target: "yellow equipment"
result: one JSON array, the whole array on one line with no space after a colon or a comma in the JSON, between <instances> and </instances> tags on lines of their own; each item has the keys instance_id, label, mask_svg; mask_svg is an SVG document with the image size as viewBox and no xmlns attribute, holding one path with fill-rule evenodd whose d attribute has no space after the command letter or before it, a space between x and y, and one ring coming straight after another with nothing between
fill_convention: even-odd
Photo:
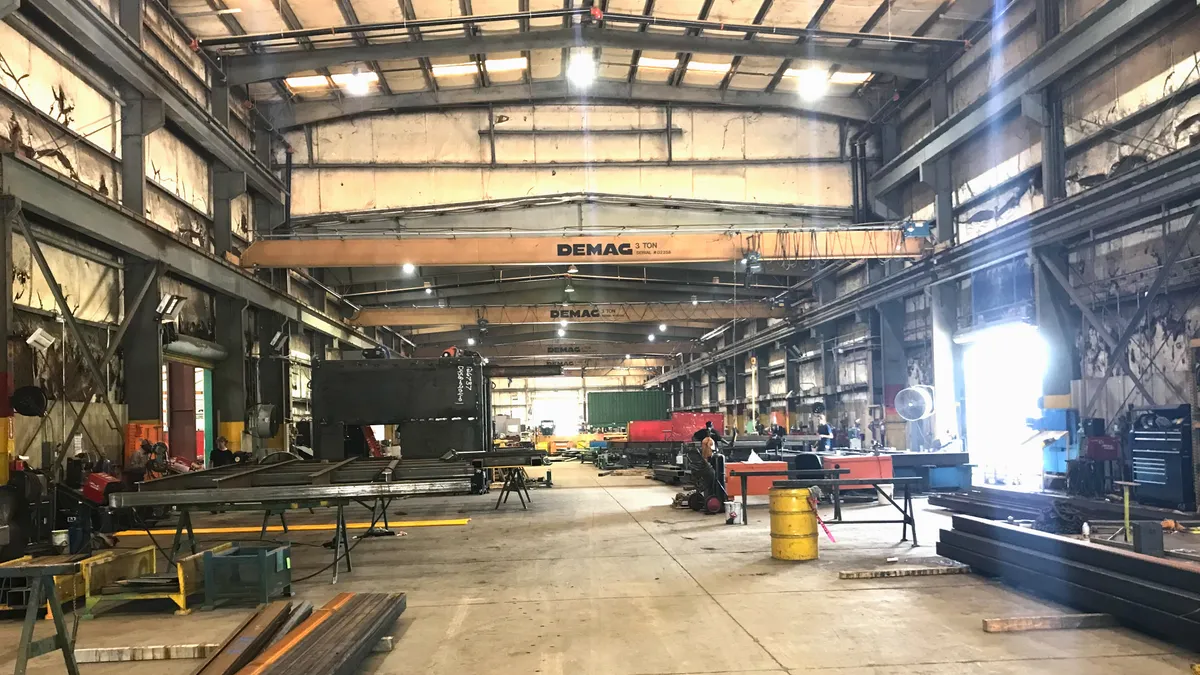
<instances>
[{"instance_id":1,"label":"yellow equipment","mask_svg":"<svg viewBox=\"0 0 1200 675\"><path fill-rule=\"evenodd\" d=\"M774 487L769 490L771 554L773 558L781 560L813 560L818 558L817 517L810 501L810 491L805 488L782 488Z\"/></svg>"}]
</instances>

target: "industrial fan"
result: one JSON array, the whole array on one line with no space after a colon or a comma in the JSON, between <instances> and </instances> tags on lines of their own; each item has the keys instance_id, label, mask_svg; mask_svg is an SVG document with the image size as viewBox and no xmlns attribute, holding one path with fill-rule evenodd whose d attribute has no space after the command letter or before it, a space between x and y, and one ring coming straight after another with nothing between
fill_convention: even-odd
<instances>
[{"instance_id":1,"label":"industrial fan","mask_svg":"<svg viewBox=\"0 0 1200 675\"><path fill-rule=\"evenodd\" d=\"M279 425L274 418L275 404L257 404L247 409L247 419L246 432L256 438L272 438L278 433Z\"/></svg>"},{"instance_id":2,"label":"industrial fan","mask_svg":"<svg viewBox=\"0 0 1200 675\"><path fill-rule=\"evenodd\" d=\"M895 397L894 406L898 415L906 421L912 422L929 418L934 413L933 387L926 385L917 385L900 390Z\"/></svg>"}]
</instances>

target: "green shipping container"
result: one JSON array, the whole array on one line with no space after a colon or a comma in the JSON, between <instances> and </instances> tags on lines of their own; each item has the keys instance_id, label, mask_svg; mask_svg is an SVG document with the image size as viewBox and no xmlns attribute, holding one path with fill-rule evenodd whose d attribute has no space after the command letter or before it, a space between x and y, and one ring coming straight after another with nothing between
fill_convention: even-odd
<instances>
[{"instance_id":1,"label":"green shipping container","mask_svg":"<svg viewBox=\"0 0 1200 675\"><path fill-rule=\"evenodd\" d=\"M646 420L669 420L667 393L662 390L652 389L648 390L621 392L590 392L587 396L587 424L594 428L602 427L625 426L631 421Z\"/></svg>"}]
</instances>

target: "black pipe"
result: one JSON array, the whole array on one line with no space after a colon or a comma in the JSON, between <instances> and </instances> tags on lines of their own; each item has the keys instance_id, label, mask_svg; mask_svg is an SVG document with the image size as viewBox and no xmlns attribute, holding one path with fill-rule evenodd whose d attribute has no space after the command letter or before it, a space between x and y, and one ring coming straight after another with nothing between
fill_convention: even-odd
<instances>
[{"instance_id":1,"label":"black pipe","mask_svg":"<svg viewBox=\"0 0 1200 675\"><path fill-rule=\"evenodd\" d=\"M859 169L860 173L858 182L860 191L859 201L861 210L861 214L864 220L868 220L868 214L874 213L870 204L868 184L870 169L868 163L867 140L864 138L857 142L858 149L857 153L859 157Z\"/></svg>"},{"instance_id":2,"label":"black pipe","mask_svg":"<svg viewBox=\"0 0 1200 675\"><path fill-rule=\"evenodd\" d=\"M285 185L286 193L284 206L285 212L285 219L284 224L286 232L292 230L292 187L293 165L293 152L290 147L286 147L285 152L286 159L285 170Z\"/></svg>"},{"instance_id":3,"label":"black pipe","mask_svg":"<svg viewBox=\"0 0 1200 675\"><path fill-rule=\"evenodd\" d=\"M862 221L862 206L860 202L859 175L859 166L858 145L854 143L850 143L849 151L850 157L850 167L852 183L852 222L857 223Z\"/></svg>"}]
</instances>

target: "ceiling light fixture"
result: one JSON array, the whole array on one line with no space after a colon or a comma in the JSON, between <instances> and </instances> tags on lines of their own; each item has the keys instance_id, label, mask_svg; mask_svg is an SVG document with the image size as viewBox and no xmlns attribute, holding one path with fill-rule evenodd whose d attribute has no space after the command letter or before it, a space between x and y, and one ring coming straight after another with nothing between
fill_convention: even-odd
<instances>
[{"instance_id":1,"label":"ceiling light fixture","mask_svg":"<svg viewBox=\"0 0 1200 675\"><path fill-rule=\"evenodd\" d=\"M319 75L313 76L298 76L285 78L285 84L291 89L303 89L328 87L329 81L325 76Z\"/></svg>"},{"instance_id":2,"label":"ceiling light fixture","mask_svg":"<svg viewBox=\"0 0 1200 675\"><path fill-rule=\"evenodd\" d=\"M572 48L566 73L569 81L575 88L586 89L596 80L596 64L591 47Z\"/></svg>"},{"instance_id":3,"label":"ceiling light fixture","mask_svg":"<svg viewBox=\"0 0 1200 675\"><path fill-rule=\"evenodd\" d=\"M694 306L698 305L698 299L696 295L692 295L691 298L691 304Z\"/></svg>"},{"instance_id":4,"label":"ceiling light fixture","mask_svg":"<svg viewBox=\"0 0 1200 675\"><path fill-rule=\"evenodd\" d=\"M575 290L569 281L568 282L564 289L565 294L566 293L571 293L575 292Z\"/></svg>"},{"instance_id":5,"label":"ceiling light fixture","mask_svg":"<svg viewBox=\"0 0 1200 675\"><path fill-rule=\"evenodd\" d=\"M666 59L642 56L638 61L638 65L639 69L643 68L652 69L665 69L672 70L678 67L679 59Z\"/></svg>"},{"instance_id":6,"label":"ceiling light fixture","mask_svg":"<svg viewBox=\"0 0 1200 675\"><path fill-rule=\"evenodd\" d=\"M415 266L411 263L403 263L402 270L405 275L412 275L415 270Z\"/></svg>"},{"instance_id":7,"label":"ceiling light fixture","mask_svg":"<svg viewBox=\"0 0 1200 675\"><path fill-rule=\"evenodd\" d=\"M731 68L731 63L715 63L691 61L687 65L688 70L693 70L698 72L721 73L727 73Z\"/></svg>"},{"instance_id":8,"label":"ceiling light fixture","mask_svg":"<svg viewBox=\"0 0 1200 675\"><path fill-rule=\"evenodd\" d=\"M425 283L424 281L424 289L426 294L428 295L433 293L431 282L426 281Z\"/></svg>"},{"instance_id":9,"label":"ceiling light fixture","mask_svg":"<svg viewBox=\"0 0 1200 675\"><path fill-rule=\"evenodd\" d=\"M801 98L807 101L812 101L820 99L827 93L829 86L829 76L826 70L818 68L809 68L795 71L795 77L797 85L797 92Z\"/></svg>"},{"instance_id":10,"label":"ceiling light fixture","mask_svg":"<svg viewBox=\"0 0 1200 675\"><path fill-rule=\"evenodd\" d=\"M332 75L332 79L335 84L344 88L349 95L356 96L366 96L370 91L370 86L378 81L378 74L374 72L361 72L357 66L348 74L344 73Z\"/></svg>"},{"instance_id":11,"label":"ceiling light fixture","mask_svg":"<svg viewBox=\"0 0 1200 675\"><path fill-rule=\"evenodd\" d=\"M435 77L465 76L474 76L478 74L479 70L477 64L473 62L442 64L433 64L431 68L432 72Z\"/></svg>"},{"instance_id":12,"label":"ceiling light fixture","mask_svg":"<svg viewBox=\"0 0 1200 675\"><path fill-rule=\"evenodd\" d=\"M652 332L648 336L648 341L653 342L655 341L656 337Z\"/></svg>"},{"instance_id":13,"label":"ceiling light fixture","mask_svg":"<svg viewBox=\"0 0 1200 675\"><path fill-rule=\"evenodd\" d=\"M566 271L567 274L577 274L579 271L577 267L573 264L571 264Z\"/></svg>"},{"instance_id":14,"label":"ceiling light fixture","mask_svg":"<svg viewBox=\"0 0 1200 675\"><path fill-rule=\"evenodd\" d=\"M476 342L475 338L469 337L467 341L468 346L474 346Z\"/></svg>"},{"instance_id":15,"label":"ceiling light fixture","mask_svg":"<svg viewBox=\"0 0 1200 675\"><path fill-rule=\"evenodd\" d=\"M564 328L567 327L568 323L567 319L563 319L559 321L560 325L560 326Z\"/></svg>"},{"instance_id":16,"label":"ceiling light fixture","mask_svg":"<svg viewBox=\"0 0 1200 675\"><path fill-rule=\"evenodd\" d=\"M667 325L664 323L660 323L658 327L660 333L661 332L665 332L667 329Z\"/></svg>"},{"instance_id":17,"label":"ceiling light fixture","mask_svg":"<svg viewBox=\"0 0 1200 675\"><path fill-rule=\"evenodd\" d=\"M490 73L511 72L524 70L528 64L526 57L512 57L514 58L492 59L485 60L484 65L486 70Z\"/></svg>"},{"instance_id":18,"label":"ceiling light fixture","mask_svg":"<svg viewBox=\"0 0 1200 675\"><path fill-rule=\"evenodd\" d=\"M559 338L564 337L565 337L566 333L565 329L560 328L557 332Z\"/></svg>"},{"instance_id":19,"label":"ceiling light fixture","mask_svg":"<svg viewBox=\"0 0 1200 675\"><path fill-rule=\"evenodd\" d=\"M857 72L839 71L829 75L829 82L832 84L838 84L857 85L866 83L873 77L873 73L867 72Z\"/></svg>"},{"instance_id":20,"label":"ceiling light fixture","mask_svg":"<svg viewBox=\"0 0 1200 675\"><path fill-rule=\"evenodd\" d=\"M625 358L627 360L631 358L631 355L626 353Z\"/></svg>"}]
</instances>

